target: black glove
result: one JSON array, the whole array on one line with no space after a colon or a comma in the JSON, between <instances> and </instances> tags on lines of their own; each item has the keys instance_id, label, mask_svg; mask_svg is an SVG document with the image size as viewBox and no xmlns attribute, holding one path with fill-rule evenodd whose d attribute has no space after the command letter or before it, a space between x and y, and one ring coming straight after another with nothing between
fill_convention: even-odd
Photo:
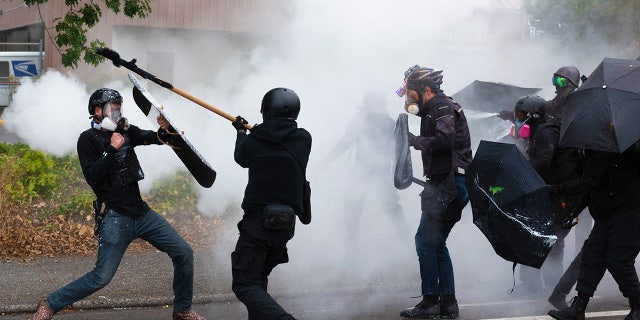
<instances>
[{"instance_id":1,"label":"black glove","mask_svg":"<svg viewBox=\"0 0 640 320\"><path fill-rule=\"evenodd\" d=\"M408 132L408 142L410 146L414 146L415 142L416 144L417 137L413 134L410 132Z\"/></svg>"},{"instance_id":2,"label":"black glove","mask_svg":"<svg viewBox=\"0 0 640 320\"><path fill-rule=\"evenodd\" d=\"M245 124L249 124L248 123L243 117L239 116L237 116L235 121L232 122L232 126L239 132L246 132L247 128L246 129Z\"/></svg>"},{"instance_id":3,"label":"black glove","mask_svg":"<svg viewBox=\"0 0 640 320\"><path fill-rule=\"evenodd\" d=\"M515 121L514 120L514 113L511 111L503 110L498 113L497 117L503 120Z\"/></svg>"}]
</instances>

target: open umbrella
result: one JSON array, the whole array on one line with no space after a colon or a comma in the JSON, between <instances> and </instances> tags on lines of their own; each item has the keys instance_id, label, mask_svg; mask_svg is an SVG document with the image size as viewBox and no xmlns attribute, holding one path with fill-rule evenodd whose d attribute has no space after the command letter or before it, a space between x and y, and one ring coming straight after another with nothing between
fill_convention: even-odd
<instances>
[{"instance_id":1,"label":"open umbrella","mask_svg":"<svg viewBox=\"0 0 640 320\"><path fill-rule=\"evenodd\" d=\"M504 110L513 110L516 102L523 96L535 94L541 90L540 88L527 88L501 83L475 80L470 84L451 96L455 100L464 108L475 111L482 111L492 113L497 113Z\"/></svg>"},{"instance_id":2,"label":"open umbrella","mask_svg":"<svg viewBox=\"0 0 640 320\"><path fill-rule=\"evenodd\" d=\"M620 153L640 139L640 126L638 122L640 115L640 61L623 59L605 58L582 85L574 92L570 94L562 110L562 121L560 133L560 146L582 148Z\"/></svg>"},{"instance_id":3,"label":"open umbrella","mask_svg":"<svg viewBox=\"0 0 640 320\"><path fill-rule=\"evenodd\" d=\"M467 174L467 187L469 191L474 223L488 239L496 253L506 260L536 268L540 268L546 257L557 239L554 230L549 196L546 184L524 157L515 145L482 140Z\"/></svg>"}]
</instances>

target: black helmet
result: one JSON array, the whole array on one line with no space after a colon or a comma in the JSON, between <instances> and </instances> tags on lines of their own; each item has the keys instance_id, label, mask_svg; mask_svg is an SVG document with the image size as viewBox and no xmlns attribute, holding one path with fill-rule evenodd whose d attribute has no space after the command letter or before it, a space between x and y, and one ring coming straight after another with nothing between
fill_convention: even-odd
<instances>
[{"instance_id":1,"label":"black helmet","mask_svg":"<svg viewBox=\"0 0 640 320\"><path fill-rule=\"evenodd\" d=\"M558 69L554 74L554 79L556 75L557 76L560 76L565 78L569 80L575 89L576 88L577 88L579 84L580 78L580 73L576 66L563 66ZM554 85L556 85L555 81L554 80Z\"/></svg>"},{"instance_id":2,"label":"black helmet","mask_svg":"<svg viewBox=\"0 0 640 320\"><path fill-rule=\"evenodd\" d=\"M263 114L263 119L266 120L277 117L297 119L300 109L300 101L298 95L293 90L285 88L274 88L266 93L262 100L260 112Z\"/></svg>"},{"instance_id":3,"label":"black helmet","mask_svg":"<svg viewBox=\"0 0 640 320\"><path fill-rule=\"evenodd\" d=\"M521 97L517 102L515 106L515 111L521 111L526 114L526 117L535 120L544 118L545 114L546 100L539 96L535 95Z\"/></svg>"},{"instance_id":4,"label":"black helmet","mask_svg":"<svg viewBox=\"0 0 640 320\"><path fill-rule=\"evenodd\" d=\"M117 103L122 104L122 97L119 92L113 89L106 88L102 88L95 91L91 96L89 100L88 109L90 115L94 115L94 110L97 105L102 107L108 102L113 102Z\"/></svg>"},{"instance_id":5,"label":"black helmet","mask_svg":"<svg viewBox=\"0 0 640 320\"><path fill-rule=\"evenodd\" d=\"M430 68L421 67L416 69L411 72L406 80L407 84L406 85L407 89L414 90L418 92L423 92L424 88L428 86L435 92L440 92L440 86L443 82L443 76L442 74L443 70L438 70Z\"/></svg>"}]
</instances>

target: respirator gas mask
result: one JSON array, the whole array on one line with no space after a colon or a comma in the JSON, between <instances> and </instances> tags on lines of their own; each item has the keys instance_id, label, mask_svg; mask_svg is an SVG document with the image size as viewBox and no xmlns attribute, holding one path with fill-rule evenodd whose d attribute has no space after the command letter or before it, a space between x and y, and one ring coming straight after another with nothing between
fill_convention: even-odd
<instances>
[{"instance_id":1,"label":"respirator gas mask","mask_svg":"<svg viewBox=\"0 0 640 320\"><path fill-rule=\"evenodd\" d=\"M530 126L525 122L529 119L527 118L526 120L522 120L518 119L515 120L515 124L511 129L511 136L515 139L522 138L527 140L530 136Z\"/></svg>"},{"instance_id":2,"label":"respirator gas mask","mask_svg":"<svg viewBox=\"0 0 640 320\"><path fill-rule=\"evenodd\" d=\"M422 95L417 91L413 89L407 88L405 91L405 101L404 108L406 112L415 115L419 114L422 107Z\"/></svg>"},{"instance_id":3,"label":"respirator gas mask","mask_svg":"<svg viewBox=\"0 0 640 320\"><path fill-rule=\"evenodd\" d=\"M527 140L530 136L531 129L529 124L526 122L537 114L531 115L527 114L517 109L514 113L515 122L514 126L512 126L510 134L515 139L522 138Z\"/></svg>"},{"instance_id":4,"label":"respirator gas mask","mask_svg":"<svg viewBox=\"0 0 640 320\"><path fill-rule=\"evenodd\" d=\"M121 103L107 102L103 108L103 117L100 124L102 128L108 131L123 132L127 131L129 127L128 120L122 116L121 107Z\"/></svg>"}]
</instances>

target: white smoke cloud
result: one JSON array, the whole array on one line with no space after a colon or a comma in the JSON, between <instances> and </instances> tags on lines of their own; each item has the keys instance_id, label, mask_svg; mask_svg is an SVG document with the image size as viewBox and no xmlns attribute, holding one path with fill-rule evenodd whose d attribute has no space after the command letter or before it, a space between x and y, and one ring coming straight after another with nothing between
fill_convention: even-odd
<instances>
[{"instance_id":1,"label":"white smoke cloud","mask_svg":"<svg viewBox=\"0 0 640 320\"><path fill-rule=\"evenodd\" d=\"M119 29L114 33L113 48L126 60L136 57L143 70L154 63L147 58L149 51L173 54L173 65L148 71L157 75L170 74L172 85L233 115L241 115L253 123L261 122L259 107L262 96L271 88L282 86L296 90L303 106L297 122L312 133L313 145L307 175L312 184L314 221L310 226L299 225L289 246L291 263L277 267L273 277L286 279L285 285L292 289L337 286L348 280L368 284L382 276L403 283L419 281L413 238L420 216L419 186L414 186L399 192L401 205L410 231L399 236L389 214L383 210L380 200L385 194L369 194L359 221L358 250L354 252L346 243L348 233L354 231L344 217L353 214L345 208L344 200L353 195L345 185L352 166L367 166L356 162L347 154L326 163L325 157L343 136L364 134L353 130L348 121L359 114L364 92L370 88L386 92L386 110L393 119L402 111L403 100L394 94L407 68L415 64L444 69L444 91L451 95L475 80L494 81L529 87L544 87L542 95L549 100L553 95L549 78L559 66L572 64L588 75L601 58L583 50L558 50L558 44L544 40L528 38L527 16L521 11L497 7L500 1L375 0L366 2L349 0L295 1L295 15L288 30L278 36L206 34L193 35L173 30ZM17 92L14 103L4 112L5 125L32 146L58 155L75 151L77 137L88 125L86 103L92 90L73 77L49 70L41 79L24 83ZM153 83L145 83L151 93L166 109L167 113L218 172L217 180L210 189L201 188L199 210L208 215L220 214L229 206L239 206L248 174L233 161L235 133L229 122L180 96ZM458 287L496 282L510 286L511 264L497 257L482 234L471 222L471 213L469 205L463 213L463 219L453 230L448 242L456 273ZM153 181L183 167L164 145L137 149L146 177L142 186L147 190ZM481 139L494 139L507 133L510 125L488 114L469 112L472 142L475 147ZM120 80L104 83L120 91L125 98L124 112L131 122L143 128L153 128L135 108L125 71L110 70ZM235 237L231 237L213 254L226 267ZM413 151L414 176L421 176L421 158ZM413 133L418 132L419 118L409 117ZM365 191L372 182L364 179L356 184Z\"/></svg>"},{"instance_id":2,"label":"white smoke cloud","mask_svg":"<svg viewBox=\"0 0 640 320\"><path fill-rule=\"evenodd\" d=\"M7 129L21 137L24 141L32 147L59 156L70 153L75 152L75 144L80 132L89 125L87 106L88 96L81 81L74 77L50 69L39 80L24 79L14 96L11 105L7 107L3 115Z\"/></svg>"}]
</instances>

